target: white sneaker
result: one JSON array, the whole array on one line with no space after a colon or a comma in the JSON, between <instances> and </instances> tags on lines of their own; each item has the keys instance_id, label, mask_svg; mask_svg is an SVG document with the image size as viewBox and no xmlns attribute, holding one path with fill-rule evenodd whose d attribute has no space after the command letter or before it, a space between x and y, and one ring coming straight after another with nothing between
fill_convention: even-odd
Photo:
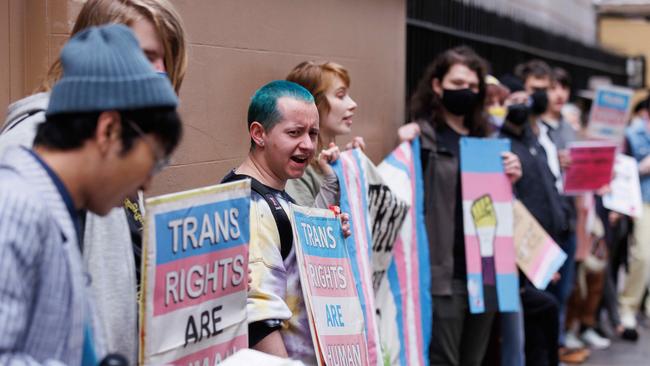
<instances>
[{"instance_id":1,"label":"white sneaker","mask_svg":"<svg viewBox=\"0 0 650 366\"><path fill-rule=\"evenodd\" d=\"M588 329L584 331L581 335L582 340L590 347L594 349L604 349L608 348L611 344L610 340L601 336L592 328L588 328Z\"/></svg>"},{"instance_id":2,"label":"white sneaker","mask_svg":"<svg viewBox=\"0 0 650 366\"><path fill-rule=\"evenodd\" d=\"M574 331L567 331L566 335L565 336L565 342L564 346L569 349L581 349L585 347L585 345L580 339Z\"/></svg>"},{"instance_id":3,"label":"white sneaker","mask_svg":"<svg viewBox=\"0 0 650 366\"><path fill-rule=\"evenodd\" d=\"M620 316L621 320L621 324L624 328L631 329L635 329L637 326L637 321L635 313L621 312Z\"/></svg>"}]
</instances>

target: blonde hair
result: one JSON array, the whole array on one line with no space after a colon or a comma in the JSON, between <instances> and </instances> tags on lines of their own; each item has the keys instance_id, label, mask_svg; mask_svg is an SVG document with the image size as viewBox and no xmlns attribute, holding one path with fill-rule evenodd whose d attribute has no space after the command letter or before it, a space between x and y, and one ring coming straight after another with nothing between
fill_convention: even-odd
<instances>
[{"instance_id":1,"label":"blonde hair","mask_svg":"<svg viewBox=\"0 0 650 366\"><path fill-rule=\"evenodd\" d=\"M304 61L296 66L287 76L285 80L294 82L304 87L313 95L319 114L321 121L329 112L331 107L326 97L326 92L332 85L337 78L341 80L348 89L351 82L348 71L341 65L337 63L329 61ZM318 136L318 150L324 149L324 145L320 135Z\"/></svg>"},{"instance_id":2,"label":"blonde hair","mask_svg":"<svg viewBox=\"0 0 650 366\"><path fill-rule=\"evenodd\" d=\"M96 26L108 23L120 23L129 26L143 17L152 22L162 42L165 54L164 59L165 68L176 93L179 93L182 82L184 78L187 66L187 55L185 34L180 16L168 0L88 0L80 10L71 33L73 35L91 26ZM49 91L61 77L63 72L60 59L58 57L50 67L47 74L38 91Z\"/></svg>"}]
</instances>

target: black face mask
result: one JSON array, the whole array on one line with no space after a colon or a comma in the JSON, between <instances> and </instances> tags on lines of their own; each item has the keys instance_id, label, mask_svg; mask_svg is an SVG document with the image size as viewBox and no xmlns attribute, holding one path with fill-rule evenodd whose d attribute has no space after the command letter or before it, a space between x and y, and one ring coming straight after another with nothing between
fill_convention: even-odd
<instances>
[{"instance_id":1,"label":"black face mask","mask_svg":"<svg viewBox=\"0 0 650 366\"><path fill-rule=\"evenodd\" d=\"M509 106L507 115L506 120L512 123L517 126L521 126L525 124L528 120L530 111L528 106L525 104L515 104Z\"/></svg>"},{"instance_id":2,"label":"black face mask","mask_svg":"<svg viewBox=\"0 0 650 366\"><path fill-rule=\"evenodd\" d=\"M546 90L540 89L535 90L531 97L532 104L531 105L531 112L535 115L539 115L543 114L546 110L548 105L548 98Z\"/></svg>"},{"instance_id":3,"label":"black face mask","mask_svg":"<svg viewBox=\"0 0 650 366\"><path fill-rule=\"evenodd\" d=\"M478 100L478 93L473 92L470 88L460 89L455 90L451 89L443 89L442 103L446 110L455 115L459 116L463 116L472 112Z\"/></svg>"}]
</instances>

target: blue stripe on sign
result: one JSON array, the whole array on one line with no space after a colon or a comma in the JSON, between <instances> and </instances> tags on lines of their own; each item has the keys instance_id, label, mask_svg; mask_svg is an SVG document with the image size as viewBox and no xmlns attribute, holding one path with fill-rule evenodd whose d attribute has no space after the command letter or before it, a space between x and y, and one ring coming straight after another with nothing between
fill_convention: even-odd
<instances>
[{"instance_id":1,"label":"blue stripe on sign","mask_svg":"<svg viewBox=\"0 0 650 366\"><path fill-rule=\"evenodd\" d=\"M598 90L597 100L599 107L621 111L626 111L629 105L629 100L631 96L627 94L618 92L613 90L602 90Z\"/></svg>"},{"instance_id":2,"label":"blue stripe on sign","mask_svg":"<svg viewBox=\"0 0 650 366\"><path fill-rule=\"evenodd\" d=\"M356 241L354 225L358 224L353 220L349 220L351 235L344 240L355 280L355 285L364 316L364 326L367 332L368 327L366 317L366 312L367 302L364 295L360 270L357 259L358 253L355 245ZM340 204L341 212L350 213L351 211L345 177L342 164L341 159L337 159L334 163L331 164L339 180L340 198ZM361 196L366 195L365 191L365 187L361 187L364 191Z\"/></svg>"},{"instance_id":3,"label":"blue stripe on sign","mask_svg":"<svg viewBox=\"0 0 650 366\"><path fill-rule=\"evenodd\" d=\"M543 281L541 284L542 287L539 289L546 289L553 276L560 268L563 264L567 257L567 256L564 252L560 252L560 255L556 256L549 266L548 265L548 270L543 279Z\"/></svg>"},{"instance_id":4,"label":"blue stripe on sign","mask_svg":"<svg viewBox=\"0 0 650 366\"><path fill-rule=\"evenodd\" d=\"M367 189L368 185L366 181L364 162L363 163L361 150L357 148L358 149L353 150L353 154L360 173L360 183L362 192L361 193L362 207L366 215L366 235L368 248L367 253L368 258L372 258L372 249L374 245L371 230L371 225L368 221L370 218L368 208L369 207L368 200L368 194Z\"/></svg>"},{"instance_id":5,"label":"blue stripe on sign","mask_svg":"<svg viewBox=\"0 0 650 366\"><path fill-rule=\"evenodd\" d=\"M385 158L383 162L387 163L398 169L399 169L407 173L408 176L409 172L409 167L407 166L396 158L395 154L390 154L389 156Z\"/></svg>"},{"instance_id":6,"label":"blue stripe on sign","mask_svg":"<svg viewBox=\"0 0 650 366\"><path fill-rule=\"evenodd\" d=\"M420 139L416 138L412 143L415 177L410 177L415 180L416 191L414 200L416 204L416 222L418 243L417 243L419 263L419 267L421 316L423 337L423 355L425 361L429 356L429 346L431 341L432 325L432 314L431 283L429 245L425 224L424 211L424 189L422 173L421 160Z\"/></svg>"},{"instance_id":7,"label":"blue stripe on sign","mask_svg":"<svg viewBox=\"0 0 650 366\"><path fill-rule=\"evenodd\" d=\"M205 204L167 212L155 215L156 247L156 263L161 264L229 248L248 243L250 237L249 220L250 198L239 198L220 202Z\"/></svg>"},{"instance_id":8,"label":"blue stripe on sign","mask_svg":"<svg viewBox=\"0 0 650 366\"><path fill-rule=\"evenodd\" d=\"M464 137L460 139L461 172L492 173L499 173L503 172L503 166L501 154L506 151L510 151L510 141L506 139L488 139Z\"/></svg>"},{"instance_id":9,"label":"blue stripe on sign","mask_svg":"<svg viewBox=\"0 0 650 366\"><path fill-rule=\"evenodd\" d=\"M395 319L397 326L398 334L400 345L399 353L400 365L404 366L408 365L406 357L406 344L404 344L405 340L403 337L405 333L402 315L404 311L402 307L402 291L397 272L397 268L394 257L393 257L387 271L387 276L396 309L396 315ZM381 316L386 316L386 314L381 314ZM428 354L428 346L427 349ZM428 359L428 357L424 359Z\"/></svg>"},{"instance_id":10,"label":"blue stripe on sign","mask_svg":"<svg viewBox=\"0 0 650 366\"><path fill-rule=\"evenodd\" d=\"M478 273L467 273L468 298L470 310L472 314L485 312L485 304L483 290L483 282L482 275ZM470 291L470 287L473 289Z\"/></svg>"},{"instance_id":11,"label":"blue stripe on sign","mask_svg":"<svg viewBox=\"0 0 650 366\"><path fill-rule=\"evenodd\" d=\"M338 218L315 217L302 214L294 211L295 225L302 248L305 254L312 256L331 258L345 258L344 242L340 222Z\"/></svg>"},{"instance_id":12,"label":"blue stripe on sign","mask_svg":"<svg viewBox=\"0 0 650 366\"><path fill-rule=\"evenodd\" d=\"M497 274L497 290L499 309L500 312L515 312L519 311L519 283L517 273L511 274Z\"/></svg>"}]
</instances>

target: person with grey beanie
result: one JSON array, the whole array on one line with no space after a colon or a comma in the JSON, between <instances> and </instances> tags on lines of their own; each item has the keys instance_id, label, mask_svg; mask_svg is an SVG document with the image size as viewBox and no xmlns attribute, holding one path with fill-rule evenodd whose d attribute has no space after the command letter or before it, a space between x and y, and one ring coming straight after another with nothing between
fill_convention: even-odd
<instances>
[{"instance_id":1,"label":"person with grey beanie","mask_svg":"<svg viewBox=\"0 0 650 366\"><path fill-rule=\"evenodd\" d=\"M8 148L0 159L0 234L0 329L0 364L97 365L105 355L100 324L96 318L90 288L93 279L85 273L80 252L82 210L105 216L113 207L121 205L125 197L150 185L152 177L164 167L180 140L182 127L176 109L178 100L168 79L154 71L129 28L121 24L88 28L71 38L61 52L63 76L53 88L46 113L46 121L39 125L32 150L21 147Z\"/></svg>"}]
</instances>

